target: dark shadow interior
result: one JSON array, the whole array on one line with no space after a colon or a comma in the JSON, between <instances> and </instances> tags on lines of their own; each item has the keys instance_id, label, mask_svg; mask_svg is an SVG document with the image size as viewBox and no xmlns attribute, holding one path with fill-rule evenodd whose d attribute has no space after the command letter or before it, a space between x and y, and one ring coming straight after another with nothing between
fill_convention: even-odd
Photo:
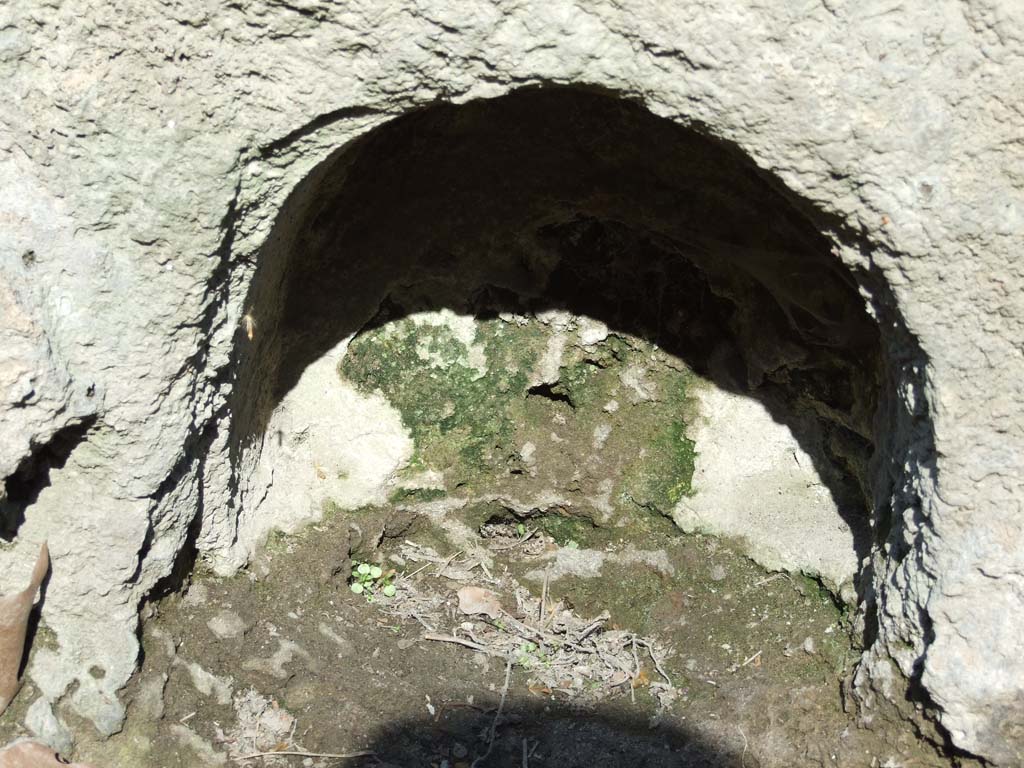
<instances>
[{"instance_id":1,"label":"dark shadow interior","mask_svg":"<svg viewBox=\"0 0 1024 768\"><path fill-rule=\"evenodd\" d=\"M441 104L395 119L344 148L310 174L289 199L264 250L246 306L260 331L243 348L235 409L235 451L259 444L272 411L310 363L358 330L419 310L445 307L482 314L556 307L600 319L613 329L649 339L727 389L759 399L798 436L855 532L858 555L870 549L868 473L881 368L878 332L854 281L806 210L733 147L654 116L637 104L578 89L539 89L459 106Z\"/></svg>"},{"instance_id":2,"label":"dark shadow interior","mask_svg":"<svg viewBox=\"0 0 1024 768\"><path fill-rule=\"evenodd\" d=\"M497 721L494 744L487 753L490 729L496 718L498 703L497 699L471 706L460 703L439 708L435 716L419 720L388 723L375 737L370 749L376 756L364 758L364 764L392 768L435 765L474 765L478 768L520 767L533 768L666 768L728 768L757 765L755 758L739 749L734 752L711 743L683 727L661 723L654 727L649 721L619 708L582 713L564 705L531 701L509 701ZM453 752L454 744L462 744L467 754ZM728 740L742 741L738 732Z\"/></svg>"},{"instance_id":3,"label":"dark shadow interior","mask_svg":"<svg viewBox=\"0 0 1024 768\"><path fill-rule=\"evenodd\" d=\"M53 434L47 442L33 446L12 475L6 478L5 494L0 495L0 539L6 542L13 542L25 520L26 510L36 502L41 491L50 485L50 471L63 468L74 449L86 440L90 430L96 425L97 418L94 414L67 425Z\"/></svg>"}]
</instances>

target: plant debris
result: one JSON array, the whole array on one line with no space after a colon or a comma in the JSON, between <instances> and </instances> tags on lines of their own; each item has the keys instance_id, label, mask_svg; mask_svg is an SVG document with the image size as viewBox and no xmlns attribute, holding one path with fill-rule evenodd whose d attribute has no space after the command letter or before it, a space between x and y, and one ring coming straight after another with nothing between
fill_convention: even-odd
<instances>
[{"instance_id":1,"label":"plant debris","mask_svg":"<svg viewBox=\"0 0 1024 768\"><path fill-rule=\"evenodd\" d=\"M242 761L257 757L284 756L280 753L299 752L303 749L295 739L296 719L275 701L263 696L253 689L235 695L234 708L237 714L237 724L229 734L218 733L218 740L226 744L231 760ZM266 761L267 766L278 763Z\"/></svg>"},{"instance_id":2,"label":"plant debris","mask_svg":"<svg viewBox=\"0 0 1024 768\"><path fill-rule=\"evenodd\" d=\"M421 568L408 577L396 578L397 595L379 608L390 615L417 620L425 629L422 640L450 643L505 660L528 674L527 689L536 695L557 696L581 705L589 705L627 693L633 697L637 688L647 688L664 708L676 699L676 689L662 665L672 652L653 640L609 625L610 615L606 610L594 618L582 618L562 601L552 601L545 590L539 599L508 574L489 581L494 589L471 584L456 589L457 612L452 603L452 584L474 579L475 568L464 553L445 559L426 546L407 546L403 551L403 558L442 564L435 574ZM509 595L515 606L514 611L503 608L501 594Z\"/></svg>"}]
</instances>

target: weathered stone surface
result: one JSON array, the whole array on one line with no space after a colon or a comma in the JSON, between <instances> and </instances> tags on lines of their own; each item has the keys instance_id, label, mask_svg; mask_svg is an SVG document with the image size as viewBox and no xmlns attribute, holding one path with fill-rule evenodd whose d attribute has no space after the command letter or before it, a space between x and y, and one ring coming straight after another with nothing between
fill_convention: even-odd
<instances>
[{"instance_id":1,"label":"weathered stone surface","mask_svg":"<svg viewBox=\"0 0 1024 768\"><path fill-rule=\"evenodd\" d=\"M57 718L48 702L40 697L29 708L26 714L25 723L34 736L41 742L59 753L69 753L73 746L73 738L66 726Z\"/></svg>"},{"instance_id":2,"label":"weathered stone surface","mask_svg":"<svg viewBox=\"0 0 1024 768\"><path fill-rule=\"evenodd\" d=\"M785 425L777 423L759 401L708 386L698 391L700 420L690 435L698 447L692 496L679 501L672 517L683 530L729 536L746 542L749 556L767 568L801 572L818 577L837 594L852 581L858 566L857 547L865 542L858 541L829 489L815 469L815 462Z\"/></svg>"},{"instance_id":3,"label":"weathered stone surface","mask_svg":"<svg viewBox=\"0 0 1024 768\"><path fill-rule=\"evenodd\" d=\"M219 612L206 623L212 633L219 639L229 639L241 637L246 632L249 627L246 622L238 613L226 609Z\"/></svg>"},{"instance_id":4,"label":"weathered stone surface","mask_svg":"<svg viewBox=\"0 0 1024 768\"><path fill-rule=\"evenodd\" d=\"M254 469L242 481L240 497L253 500L242 506L237 515L217 516L204 525L199 544L210 553L214 569L227 575L246 563L270 530L294 531L305 524L322 519L327 502L345 510L385 501L389 492L394 489L396 472L408 462L413 445L398 415L380 395L364 395L341 383L336 369L348 343L344 341L304 370L294 388L277 404L264 433L271 438L262 445Z\"/></svg>"},{"instance_id":5,"label":"weathered stone surface","mask_svg":"<svg viewBox=\"0 0 1024 768\"><path fill-rule=\"evenodd\" d=\"M57 634L58 648L38 652L28 672L49 701L71 706L109 733L124 715L116 693L135 669L138 603L169 573L201 513L198 541L213 560L238 565L241 556L218 543L267 487L253 484L264 434L247 434L261 420L244 408L274 404L278 330L273 298L288 273L288 251L341 147L396 116L431 103L500 96L525 85L571 84L598 88L639 102L656 114L723 139L753 160L829 240L877 318L886 365L871 481L877 544L861 581L869 616L877 609L877 634L859 678L899 701L902 676L918 679L956 745L1008 766L1024 760L1024 661L1015 642L1024 621L1024 471L1024 263L1020 260L1022 152L1019 140L1024 72L1024 19L1017 4L997 0L834 4L803 8L790 5L536 2L501 8L486 2L400 4L255 3L217 10L201 2L112 4L84 0L59 6L23 1L0 8L0 367L0 477L28 489L14 543L0 554L0 593L48 538L54 563L42 619ZM70 439L34 472L32 452L71 426ZM276 219L289 192L307 196L293 219ZM346 300L353 317L372 313L358 287ZM785 283L785 272L766 264L763 280ZM499 176L480 199L504 198ZM259 306L251 342L244 317ZM580 124L583 140L601 130Z\"/></svg>"}]
</instances>

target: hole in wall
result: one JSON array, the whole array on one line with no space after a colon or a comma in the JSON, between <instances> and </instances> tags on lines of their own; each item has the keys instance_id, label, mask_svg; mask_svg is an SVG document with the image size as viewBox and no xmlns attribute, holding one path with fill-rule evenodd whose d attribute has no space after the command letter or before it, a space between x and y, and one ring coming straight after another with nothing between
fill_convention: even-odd
<instances>
[{"instance_id":1,"label":"hole in wall","mask_svg":"<svg viewBox=\"0 0 1024 768\"><path fill-rule=\"evenodd\" d=\"M99 417L93 415L68 425L57 431L47 442L33 447L5 482L6 496L0 500L0 538L8 542L14 541L21 525L25 520L26 510L35 503L41 491L50 485L50 471L62 468L75 448L83 442Z\"/></svg>"},{"instance_id":2,"label":"hole in wall","mask_svg":"<svg viewBox=\"0 0 1024 768\"><path fill-rule=\"evenodd\" d=\"M849 531L854 561L871 549L869 476L881 367L879 336L852 277L832 254L831 244L799 207L735 149L655 117L635 104L577 90L521 91L495 101L431 107L397 119L355 142L311 174L283 210L264 253L247 305L259 316L260 335L244 348L233 428L236 456L262 443L269 427L280 446L283 434L269 422L312 365L350 338L349 361L366 336L418 314L447 311L485 323L501 318L567 313L575 324L596 320L616 335L672 359L722 392L755 401L796 440L794 463L809 462ZM534 376L520 395L575 407L567 381ZM595 347L575 354L578 367L600 368L609 350Z\"/></svg>"},{"instance_id":3,"label":"hole in wall","mask_svg":"<svg viewBox=\"0 0 1024 768\"><path fill-rule=\"evenodd\" d=\"M703 523L723 504L772 509L760 527L732 528L740 553L776 532L813 492L830 513L795 529L799 548L812 555L825 539L842 540L851 576L870 549L871 465L883 369L879 333L852 278L810 212L731 147L651 115L635 104L579 89L521 91L492 101L430 107L396 119L340 150L301 183L278 216L245 304L256 332L239 331L239 369L233 396L231 457L237 476L238 527L222 540L199 536L198 550L214 558L219 547L253 546L274 526L288 530L326 514L341 516L295 544L274 535L249 572L255 584L284 577L268 562L288 556L287 597L254 605L293 604L299 617L361 561L400 555L409 511L441 529L440 538L412 543L439 556L441 574L460 554L449 533L468 546L513 551L506 572L529 583L530 557L550 556L567 580L551 593L572 609L597 611L602 596L580 584L588 567L616 574L623 615L640 603L646 627L680 622L752 590L772 590L782 633L787 599L816 610L832 600L801 578L746 571L717 540L699 536L696 550L659 538L692 513ZM741 652L718 636L703 658L686 660L676 679L717 687L710 654ZM309 702L290 672L277 681L273 656L252 662L255 684ZM823 657L811 635L784 642L784 658ZM400 756L428 759L437 739L428 735ZM715 476L752 458L767 460L768 470ZM727 664L733 672L761 662L753 649ZM435 726L402 716L414 742ZM618 438L621 461L591 466ZM735 747L722 740L706 748L725 764ZM338 641L333 625L305 645ZM247 637L280 643L259 624ZM714 494L739 481L752 482L733 495ZM385 736L377 746L393 758L395 740ZM662 438L673 461L655 461ZM670 563L651 542L680 556ZM396 631L410 649L414 632ZM788 469L773 474L782 452Z\"/></svg>"}]
</instances>

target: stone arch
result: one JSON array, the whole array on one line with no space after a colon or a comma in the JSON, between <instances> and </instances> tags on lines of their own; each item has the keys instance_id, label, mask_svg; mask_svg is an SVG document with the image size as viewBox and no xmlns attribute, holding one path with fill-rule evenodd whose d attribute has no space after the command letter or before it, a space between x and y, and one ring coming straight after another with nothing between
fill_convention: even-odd
<instances>
[{"instance_id":1,"label":"stone arch","mask_svg":"<svg viewBox=\"0 0 1024 768\"><path fill-rule=\"evenodd\" d=\"M954 744L1003 765L1021 762L1021 662L1016 635L1024 601L1020 587L1021 342L1017 248L1020 223L1011 83L1019 68L1019 19L996 8L916 3L880 17L869 8L732 6L666 14L654 6L549 4L402 9L356 8L335 20L325 11L256 2L217 20L137 9L113 25L97 24L93 13L17 18L10 78L16 112L4 212L14 215L1 270L16 292L1 310L29 335L4 356L36 374L34 399L8 403L0 464L15 481L12 522L27 517L0 563L5 591L15 589L43 537L67 553L50 586L43 618L59 635L60 650L43 649L29 670L54 705L73 694L72 708L108 732L124 718L117 694L136 669L138 606L171 569L198 511L204 524L195 543L225 570L245 558L247 535L235 542L238 512L260 496L249 451L236 439L230 461L228 395L254 392L260 369L236 365L253 352L234 331L243 314L259 306L257 337L273 338L273 272L261 258L260 288L247 295L251 267L274 218L301 214L303 203L281 207L288 190L317 163L302 191L332 167L322 160L371 126L433 100L492 97L527 83L599 83L682 125L702 121L708 134L727 137L798 196L788 198L832 244L877 318L884 362L871 482L875 548L860 585L879 638L858 682L864 695L901 700L905 677L921 680ZM43 68L71 88L67 110L34 73L54 29L69 41L86 39L94 57L70 56ZM125 46L133 26L146 30L151 46ZM98 658L108 672L100 681L87 673ZM262 255L282 245L280 225ZM167 76L166 87L154 88L154 72Z\"/></svg>"},{"instance_id":2,"label":"stone arch","mask_svg":"<svg viewBox=\"0 0 1024 768\"><path fill-rule=\"evenodd\" d=\"M605 319L632 333L664 343L665 321L639 312L625 319L601 298L615 282L636 286L643 253L660 265L651 273L686 311L687 332L671 341L673 352L725 390L756 400L805 447L845 518L856 588L867 642L879 635L875 608L901 558L877 554L894 532L892 509L919 508L918 483L927 476L931 421L920 416L924 355L905 327L879 273L854 266L861 243L837 222L799 198L728 143L653 115L639 104L593 88L533 88L463 105L440 104L408 112L338 149L304 178L279 211L245 300L246 317L236 336L236 378L226 450L232 474L228 489L214 489L197 545L223 572L239 566L272 526L292 527L319 516L317 501L306 497L297 515L266 503L270 485L281 484L282 434L269 435L266 428L306 371L361 329L381 320L381 303L397 286L432 280L435 306L465 305L483 285L502 297L524 296L549 308L565 308ZM579 289L581 249L601 247L612 276ZM912 676L918 654L910 652L904 672ZM920 648L924 632L903 642ZM633 309L652 310L633 296Z\"/></svg>"}]
</instances>

